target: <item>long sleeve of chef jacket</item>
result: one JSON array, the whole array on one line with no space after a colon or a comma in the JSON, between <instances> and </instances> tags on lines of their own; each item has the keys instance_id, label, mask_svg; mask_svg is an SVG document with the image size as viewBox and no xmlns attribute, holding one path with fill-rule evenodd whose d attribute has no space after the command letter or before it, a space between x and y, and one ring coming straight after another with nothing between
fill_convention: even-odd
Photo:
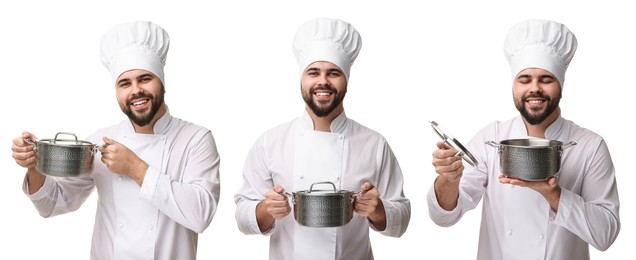
<instances>
[{"instance_id":1,"label":"long sleeve of chef jacket","mask_svg":"<svg viewBox=\"0 0 636 260\"><path fill-rule=\"evenodd\" d=\"M599 250L606 250L616 239L620 230L619 203L614 167L606 144L600 136L565 119L559 117L546 131L546 139L557 140L565 143L576 141L577 145L564 149L561 158L561 167L558 177L561 195L557 212L553 211L545 198L535 191L528 188L498 183L500 174L498 149L484 144L487 140L498 142L509 139L528 138L525 126L521 118L517 117L509 121L492 123L481 131L468 143L467 147L480 163L476 169L466 164L460 185L458 204L453 211L445 211L438 205L433 186L429 191L428 197L429 211L432 220L440 226L453 226L466 212L475 208L484 196L479 244L478 259L508 259L514 255L526 255L543 259L589 259L588 243Z\"/></svg>"}]
</instances>

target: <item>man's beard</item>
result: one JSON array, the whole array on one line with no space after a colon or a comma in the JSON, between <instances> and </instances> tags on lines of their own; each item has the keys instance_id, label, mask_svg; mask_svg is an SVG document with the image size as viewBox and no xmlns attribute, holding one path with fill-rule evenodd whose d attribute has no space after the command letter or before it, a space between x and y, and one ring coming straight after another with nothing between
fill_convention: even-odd
<instances>
[{"instance_id":1,"label":"man's beard","mask_svg":"<svg viewBox=\"0 0 636 260\"><path fill-rule=\"evenodd\" d=\"M121 104L120 106L122 110L128 117L132 121L137 125L141 127L148 125L152 121L159 110L164 101L164 90L156 98L151 94L145 93L141 93L133 96L122 106ZM137 114L131 110L131 101L138 98L149 98L149 102L151 102L151 106L147 109L136 112L139 114ZM150 111L146 113L146 112L149 109Z\"/></svg>"},{"instance_id":2,"label":"man's beard","mask_svg":"<svg viewBox=\"0 0 636 260\"><path fill-rule=\"evenodd\" d=\"M313 88L306 93L302 92L303 99L316 116L320 117L324 117L328 115L336 109L342 102L344 98L344 93L341 95L336 89L329 86ZM313 93L317 90L330 90L334 97L330 103L322 102L321 101L319 105L314 99Z\"/></svg>"},{"instance_id":3,"label":"man's beard","mask_svg":"<svg viewBox=\"0 0 636 260\"><path fill-rule=\"evenodd\" d=\"M532 94L523 98L520 100L515 99L515 106L520 113L527 122L532 125L536 125L541 123L547 118L558 108L561 96L560 92L558 96L553 100L548 96L541 94ZM525 107L529 98L542 98L547 102L547 106L543 112L538 114L531 114L529 110Z\"/></svg>"}]
</instances>

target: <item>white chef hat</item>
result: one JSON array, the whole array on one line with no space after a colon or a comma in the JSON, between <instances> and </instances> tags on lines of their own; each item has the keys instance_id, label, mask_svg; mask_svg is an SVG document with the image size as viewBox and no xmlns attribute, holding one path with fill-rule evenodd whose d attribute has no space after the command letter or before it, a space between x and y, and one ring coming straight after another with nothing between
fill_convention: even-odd
<instances>
[{"instance_id":1,"label":"white chef hat","mask_svg":"<svg viewBox=\"0 0 636 260\"><path fill-rule=\"evenodd\" d=\"M163 28L151 22L145 21L136 21L127 23L119 24L103 35L101 42L100 56L102 63L109 71L114 83L123 72L134 69L141 69L146 70L152 73L156 76L164 83L164 68L169 47L169 35Z\"/></svg>"},{"instance_id":2,"label":"white chef hat","mask_svg":"<svg viewBox=\"0 0 636 260\"><path fill-rule=\"evenodd\" d=\"M351 67L361 49L362 41L360 35L352 25L342 20L327 18L316 18L302 24L298 29L295 35L292 46L295 55L300 69L301 75L310 64L317 61L325 61L330 62L338 66L343 71L348 81Z\"/></svg>"},{"instance_id":3,"label":"white chef hat","mask_svg":"<svg viewBox=\"0 0 636 260\"><path fill-rule=\"evenodd\" d=\"M576 51L577 47L577 40L574 34L564 25L553 21L532 19L517 24L510 29L504 44L504 53L511 67L513 81L518 73L527 68L539 68L544 69L552 73L559 81L562 87L563 87L566 70Z\"/></svg>"}]
</instances>

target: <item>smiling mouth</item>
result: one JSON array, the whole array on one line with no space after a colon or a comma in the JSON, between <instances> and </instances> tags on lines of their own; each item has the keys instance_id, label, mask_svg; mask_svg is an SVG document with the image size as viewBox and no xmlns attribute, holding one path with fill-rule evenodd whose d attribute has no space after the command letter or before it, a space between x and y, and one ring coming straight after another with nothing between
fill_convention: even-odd
<instances>
[{"instance_id":1,"label":"smiling mouth","mask_svg":"<svg viewBox=\"0 0 636 260\"><path fill-rule=\"evenodd\" d=\"M545 102L545 100L531 99L533 100L527 100L526 102L532 105L537 105L541 104Z\"/></svg>"},{"instance_id":2,"label":"smiling mouth","mask_svg":"<svg viewBox=\"0 0 636 260\"><path fill-rule=\"evenodd\" d=\"M318 90L313 93L313 94L317 96L318 97L328 97L332 95L333 93L332 91L322 90Z\"/></svg>"},{"instance_id":3,"label":"smiling mouth","mask_svg":"<svg viewBox=\"0 0 636 260\"><path fill-rule=\"evenodd\" d=\"M140 99L142 100L137 100L133 102L130 103L131 106L136 107L141 106L149 102L149 99Z\"/></svg>"}]
</instances>

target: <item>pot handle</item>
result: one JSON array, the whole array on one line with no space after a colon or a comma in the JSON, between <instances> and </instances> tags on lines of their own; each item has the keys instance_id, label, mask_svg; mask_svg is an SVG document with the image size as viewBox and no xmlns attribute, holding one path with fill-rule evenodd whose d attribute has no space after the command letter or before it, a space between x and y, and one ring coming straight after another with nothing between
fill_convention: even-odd
<instances>
[{"instance_id":1,"label":"pot handle","mask_svg":"<svg viewBox=\"0 0 636 260\"><path fill-rule=\"evenodd\" d=\"M577 142L573 141L571 141L561 146L562 149L565 149L570 148L575 145L577 145Z\"/></svg>"},{"instance_id":2,"label":"pot handle","mask_svg":"<svg viewBox=\"0 0 636 260\"><path fill-rule=\"evenodd\" d=\"M97 153L98 153L100 148L105 148L109 145L105 143L102 145L95 145L91 151L92 154L90 155L93 155Z\"/></svg>"},{"instance_id":3,"label":"pot handle","mask_svg":"<svg viewBox=\"0 0 636 260\"><path fill-rule=\"evenodd\" d=\"M34 152L37 152L37 141L35 140L33 140L29 137L22 140L25 141L23 142L33 145L33 148Z\"/></svg>"},{"instance_id":4,"label":"pot handle","mask_svg":"<svg viewBox=\"0 0 636 260\"><path fill-rule=\"evenodd\" d=\"M281 194L286 196L290 199L291 199L293 205L295 205L295 197L290 193L286 191L283 192L279 194Z\"/></svg>"},{"instance_id":5,"label":"pot handle","mask_svg":"<svg viewBox=\"0 0 636 260\"><path fill-rule=\"evenodd\" d=\"M354 204L355 204L356 197L357 197L366 192L366 190L361 190L355 193L351 196L351 203Z\"/></svg>"},{"instance_id":6,"label":"pot handle","mask_svg":"<svg viewBox=\"0 0 636 260\"><path fill-rule=\"evenodd\" d=\"M488 141L484 143L488 145L489 145L493 147L499 148L501 145L493 141Z\"/></svg>"},{"instance_id":7,"label":"pot handle","mask_svg":"<svg viewBox=\"0 0 636 260\"><path fill-rule=\"evenodd\" d=\"M76 144L79 143L77 136L73 133L67 132L58 132L55 136L53 141L51 142L56 143L57 140L58 142L58 135L63 134L68 135L72 135L74 137Z\"/></svg>"},{"instance_id":8,"label":"pot handle","mask_svg":"<svg viewBox=\"0 0 636 260\"><path fill-rule=\"evenodd\" d=\"M310 189L309 193L311 193L313 190L313 186L317 184L331 184L333 188L334 192L337 192L335 184L332 182L324 181L326 182L317 182L313 183L310 187Z\"/></svg>"}]
</instances>

